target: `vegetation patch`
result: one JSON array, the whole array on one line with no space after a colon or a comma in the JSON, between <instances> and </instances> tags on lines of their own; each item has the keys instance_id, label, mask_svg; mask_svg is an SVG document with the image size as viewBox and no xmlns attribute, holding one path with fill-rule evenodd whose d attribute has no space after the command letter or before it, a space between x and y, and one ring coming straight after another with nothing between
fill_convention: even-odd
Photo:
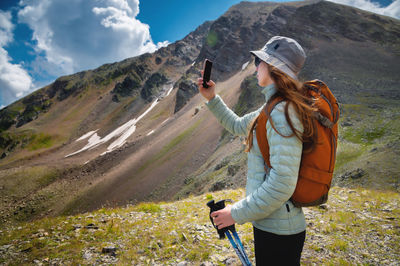
<instances>
[{"instance_id":1,"label":"vegetation patch","mask_svg":"<svg viewBox=\"0 0 400 266\"><path fill-rule=\"evenodd\" d=\"M361 144L365 144L370 145L374 143L374 141L383 137L387 131L387 125L378 124L378 125L368 125L357 128L350 128L343 130L343 138L348 141L355 143Z\"/></svg>"},{"instance_id":2,"label":"vegetation patch","mask_svg":"<svg viewBox=\"0 0 400 266\"><path fill-rule=\"evenodd\" d=\"M32 167L24 167L17 169L13 171L7 171L5 170L0 172L0 183L3 187L2 194L5 195L18 197L22 197L40 188L45 187L61 176L61 171L57 169L46 166L34 166Z\"/></svg>"},{"instance_id":3,"label":"vegetation patch","mask_svg":"<svg viewBox=\"0 0 400 266\"><path fill-rule=\"evenodd\" d=\"M49 148L53 146L55 138L52 136L47 134L41 133L37 134L36 136L36 134L31 137L31 142L28 146L27 148L32 151L39 150L37 149Z\"/></svg>"},{"instance_id":4,"label":"vegetation patch","mask_svg":"<svg viewBox=\"0 0 400 266\"><path fill-rule=\"evenodd\" d=\"M160 212L162 210L160 206L160 204L152 203L141 203L137 206L137 210L142 212L146 212L153 213Z\"/></svg>"}]
</instances>

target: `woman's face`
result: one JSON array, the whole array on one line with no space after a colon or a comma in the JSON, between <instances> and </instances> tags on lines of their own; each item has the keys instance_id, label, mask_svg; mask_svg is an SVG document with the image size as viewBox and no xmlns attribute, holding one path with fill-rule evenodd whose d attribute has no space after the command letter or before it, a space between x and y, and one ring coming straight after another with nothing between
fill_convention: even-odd
<instances>
[{"instance_id":1,"label":"woman's face","mask_svg":"<svg viewBox=\"0 0 400 266\"><path fill-rule=\"evenodd\" d=\"M270 75L270 74L267 63L263 62L265 61L260 61L262 62L257 66L257 72L258 84L263 87L267 86L273 83L273 81Z\"/></svg>"}]
</instances>

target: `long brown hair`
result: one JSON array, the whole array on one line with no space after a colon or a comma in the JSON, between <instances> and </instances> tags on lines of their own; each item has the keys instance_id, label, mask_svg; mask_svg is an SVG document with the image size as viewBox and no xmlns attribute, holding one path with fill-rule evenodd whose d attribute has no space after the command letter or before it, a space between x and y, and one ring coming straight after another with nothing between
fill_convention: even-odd
<instances>
[{"instance_id":1,"label":"long brown hair","mask_svg":"<svg viewBox=\"0 0 400 266\"><path fill-rule=\"evenodd\" d=\"M317 142L317 132L312 117L316 108L308 95L308 91L302 82L295 80L278 69L268 64L268 67L271 77L274 82L277 89L277 95L283 98L286 103L284 111L286 119L293 133L290 135L286 136L280 133L275 127L271 117L269 117L270 124L277 133L284 137L290 137L294 135L303 142L303 152L309 152L314 148ZM303 132L300 132L295 128L289 115L289 105L292 105L297 113L303 126ZM253 138L253 130L255 127L257 122L257 118L255 118L250 125L247 138L245 143L246 145L246 152L249 152L252 146Z\"/></svg>"}]
</instances>

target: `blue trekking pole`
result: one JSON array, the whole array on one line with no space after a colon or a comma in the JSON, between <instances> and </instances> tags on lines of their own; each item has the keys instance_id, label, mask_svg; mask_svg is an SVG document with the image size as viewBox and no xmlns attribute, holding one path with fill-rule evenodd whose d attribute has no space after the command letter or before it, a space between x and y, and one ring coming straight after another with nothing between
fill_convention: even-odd
<instances>
[{"instance_id":1,"label":"blue trekking pole","mask_svg":"<svg viewBox=\"0 0 400 266\"><path fill-rule=\"evenodd\" d=\"M235 229L235 226L233 225L220 229L218 229L215 225L211 216L211 213L218 210L223 209L225 206L225 200L222 200L215 203L213 199L207 203L207 205L210 209L210 219L213 225L217 230L220 239L227 237L239 258L243 266L250 266L252 265L245 251L242 243ZM230 232L232 232L232 236L231 234Z\"/></svg>"}]
</instances>

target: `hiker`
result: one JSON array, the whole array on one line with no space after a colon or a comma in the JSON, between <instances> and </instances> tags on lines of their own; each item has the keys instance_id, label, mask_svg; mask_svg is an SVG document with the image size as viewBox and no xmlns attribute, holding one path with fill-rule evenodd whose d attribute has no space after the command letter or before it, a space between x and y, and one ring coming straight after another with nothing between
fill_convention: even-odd
<instances>
[{"instance_id":1,"label":"hiker","mask_svg":"<svg viewBox=\"0 0 400 266\"><path fill-rule=\"evenodd\" d=\"M297 76L304 64L306 56L301 46L293 39L279 36L275 36L270 39L261 50L249 52L255 57L258 83L262 88L266 103L277 94L285 100L275 106L266 125L266 133L269 149L271 168L267 166L259 149L252 125L265 106L240 118L227 107L221 98L215 91L215 84L211 79L207 84L209 88L203 88L203 78L198 79L199 92L209 101L205 104L224 127L234 135L247 136L248 167L246 189L246 197L237 202L211 214L218 228L224 228L235 223L242 224L246 222L252 222L254 230L255 258L257 265L299 265L306 234L306 225L305 218L302 208L295 207L290 199L295 189L303 150L303 142L305 147L312 147L317 137L311 120L311 114L314 109L308 104L303 84L297 80Z\"/></svg>"}]
</instances>

